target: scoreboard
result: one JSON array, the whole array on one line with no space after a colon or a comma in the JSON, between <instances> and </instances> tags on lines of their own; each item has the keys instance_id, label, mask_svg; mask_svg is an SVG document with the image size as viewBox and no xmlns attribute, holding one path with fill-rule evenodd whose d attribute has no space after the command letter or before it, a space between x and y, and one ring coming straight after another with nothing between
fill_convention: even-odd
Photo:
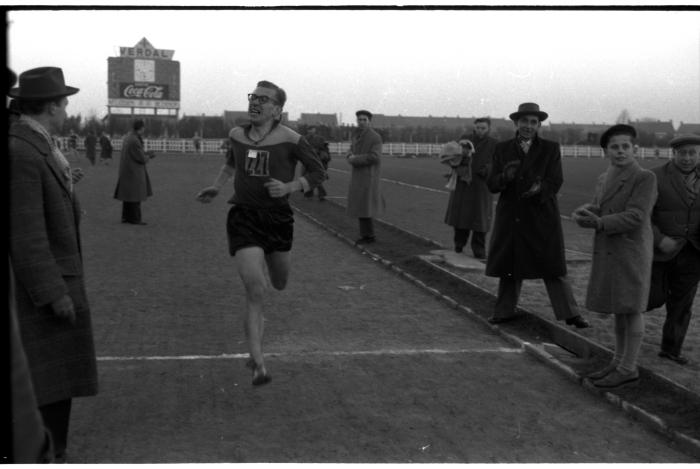
<instances>
[{"instance_id":1,"label":"scoreboard","mask_svg":"<svg viewBox=\"0 0 700 469\"><path fill-rule=\"evenodd\" d=\"M155 111L160 109L179 110L180 106L180 62L171 60L175 51L155 48L144 37L135 47L120 47L120 57L108 57L108 107L125 108L149 108Z\"/></svg>"}]
</instances>

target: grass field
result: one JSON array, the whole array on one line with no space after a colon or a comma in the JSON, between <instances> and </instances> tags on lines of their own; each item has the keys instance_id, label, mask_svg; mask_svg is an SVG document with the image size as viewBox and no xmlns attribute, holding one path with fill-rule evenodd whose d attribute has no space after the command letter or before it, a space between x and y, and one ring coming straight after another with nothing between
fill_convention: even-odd
<instances>
[{"instance_id":1,"label":"grass field","mask_svg":"<svg viewBox=\"0 0 700 469\"><path fill-rule=\"evenodd\" d=\"M226 248L224 222L230 188L209 206L194 202L197 191L211 182L223 160L220 156L160 155L149 166L155 196L142 205L146 227L120 224L120 204L112 198L117 166L84 167L87 176L77 187L84 212L82 234L88 293L92 308L101 387L98 397L76 400L70 438L70 463L279 462L463 462L693 462L661 436L649 432L611 406L505 342L495 334L379 266L354 249L297 216L292 278L287 291L271 293L266 303L266 351L273 382L259 390L250 386L241 323L243 291ZM431 202L423 190L388 200L395 208L420 205L423 210L442 213L444 201ZM426 166L421 170L396 160L406 183L420 183L410 175L428 171L429 161L410 160ZM343 197L342 172L332 172L329 187L332 196Z\"/></svg>"}]
</instances>

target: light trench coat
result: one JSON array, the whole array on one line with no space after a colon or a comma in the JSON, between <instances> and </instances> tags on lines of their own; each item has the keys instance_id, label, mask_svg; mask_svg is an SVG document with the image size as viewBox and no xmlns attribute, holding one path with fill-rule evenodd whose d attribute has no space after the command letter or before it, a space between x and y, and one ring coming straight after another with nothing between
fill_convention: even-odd
<instances>
[{"instance_id":1,"label":"light trench coat","mask_svg":"<svg viewBox=\"0 0 700 469\"><path fill-rule=\"evenodd\" d=\"M382 213L385 207L385 202L380 190L380 181L382 142L380 135L370 128L353 135L351 146L351 152L355 157L350 163L352 167L351 177L348 191L347 208L347 215L356 218L372 218Z\"/></svg>"},{"instance_id":2,"label":"light trench coat","mask_svg":"<svg viewBox=\"0 0 700 469\"><path fill-rule=\"evenodd\" d=\"M594 237L593 258L586 299L586 307L591 311L614 314L631 314L645 311L649 293L653 252L653 234L651 222L652 209L657 197L656 177L652 172L642 168L635 161L620 172L610 183L608 188L603 192L604 173L599 177L593 204L599 207L603 226L601 230L597 230Z\"/></svg>"}]
</instances>

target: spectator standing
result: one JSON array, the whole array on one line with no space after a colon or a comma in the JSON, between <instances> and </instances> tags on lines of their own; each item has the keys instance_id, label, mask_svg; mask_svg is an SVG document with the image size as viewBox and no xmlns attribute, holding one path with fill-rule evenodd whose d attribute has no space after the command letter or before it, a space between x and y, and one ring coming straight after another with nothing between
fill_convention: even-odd
<instances>
[{"instance_id":1,"label":"spectator standing","mask_svg":"<svg viewBox=\"0 0 700 469\"><path fill-rule=\"evenodd\" d=\"M96 154L97 138L92 130L89 130L85 138L84 142L86 153L86 157L90 162L93 167L95 164L96 158Z\"/></svg>"},{"instance_id":2,"label":"spectator standing","mask_svg":"<svg viewBox=\"0 0 700 469\"><path fill-rule=\"evenodd\" d=\"M107 134L106 131L102 131L102 133L99 139L99 143L101 148L100 157L100 161L107 165L108 165L112 158L113 146L110 138Z\"/></svg>"},{"instance_id":3,"label":"spectator standing","mask_svg":"<svg viewBox=\"0 0 700 469\"><path fill-rule=\"evenodd\" d=\"M326 172L326 180L329 176L327 171L329 163L331 159L330 153L327 141L322 136L317 133L317 128L314 126L309 127L305 137L309 144L314 150L319 158ZM319 201L324 201L327 193L322 183L316 187ZM305 198L312 198L314 194L314 188L304 193Z\"/></svg>"},{"instance_id":4,"label":"spectator standing","mask_svg":"<svg viewBox=\"0 0 700 469\"><path fill-rule=\"evenodd\" d=\"M78 143L78 138L77 134L73 131L71 131L67 141L67 152L69 157L69 161L78 162L79 158L77 149Z\"/></svg>"},{"instance_id":5,"label":"spectator standing","mask_svg":"<svg viewBox=\"0 0 700 469\"><path fill-rule=\"evenodd\" d=\"M31 374L22 342L17 315L18 315L15 291L16 287L13 270L8 257L8 313L9 324L7 338L9 343L10 361L9 359L10 383L11 441L4 440L3 450L5 455L12 455L4 462L15 463L47 463L53 461L53 451L50 435L44 426L42 417L38 407L32 383ZM12 100L8 109L8 125L17 121L20 117L16 101ZM17 81L17 76L11 69L7 68L8 84L8 91L14 87Z\"/></svg>"},{"instance_id":6,"label":"spectator standing","mask_svg":"<svg viewBox=\"0 0 700 469\"><path fill-rule=\"evenodd\" d=\"M671 161L652 170L656 176L658 187L658 197L652 215L652 220L654 235L654 261L652 267L651 289L648 309L658 308L666 303L666 314L659 356L682 365L688 364L688 358L681 353L683 344L691 320L693 302L700 282L700 135L682 135L670 140L673 154Z\"/></svg>"},{"instance_id":7,"label":"spectator standing","mask_svg":"<svg viewBox=\"0 0 700 469\"><path fill-rule=\"evenodd\" d=\"M635 146L636 130L627 124L618 124L605 131L601 137L601 146L610 162L609 169L599 177L593 201L575 210L572 217L579 226L595 230L592 264L586 298L586 305L589 310L614 315L615 350L613 359L606 367L588 375L595 386L602 388L613 388L638 380L637 358L641 347L644 333L643 313L647 303L651 274L653 235L651 224L651 213L657 193L655 175L650 171L641 168L635 158Z\"/></svg>"},{"instance_id":8,"label":"spectator standing","mask_svg":"<svg viewBox=\"0 0 700 469\"><path fill-rule=\"evenodd\" d=\"M368 244L376 241L373 219L386 207L380 188L381 157L382 151L382 140L379 134L371 128L372 113L366 110L358 110L356 114L358 126L352 137L350 150L346 155L346 160L352 166L347 202L347 212L350 217L358 218L359 224L360 238L355 242L359 244Z\"/></svg>"},{"instance_id":9,"label":"spectator standing","mask_svg":"<svg viewBox=\"0 0 700 469\"><path fill-rule=\"evenodd\" d=\"M566 275L563 234L557 198L557 194L563 182L560 151L558 143L539 138L538 133L542 123L548 116L536 103L523 103L510 117L516 125L516 137L495 145L493 167L487 182L492 193L500 193L497 205L493 230L486 267L486 275L500 278L494 314L489 319L490 323L497 324L513 320L518 317L515 312L523 280L540 278L544 281L556 318L579 328L589 327L588 323L580 314Z\"/></svg>"},{"instance_id":10,"label":"spectator standing","mask_svg":"<svg viewBox=\"0 0 700 469\"><path fill-rule=\"evenodd\" d=\"M486 259L486 233L490 230L493 208L493 197L487 185L487 179L497 140L489 136L491 122L488 117L475 119L474 130L471 136L464 135L460 137L459 143L462 147L464 155L459 166L454 169L458 175L454 191L450 192L447 211L444 222L454 228L454 240L455 252L461 253L471 235L471 247L474 257L480 259Z\"/></svg>"},{"instance_id":11,"label":"spectator standing","mask_svg":"<svg viewBox=\"0 0 700 469\"><path fill-rule=\"evenodd\" d=\"M138 225L146 225L147 223L142 221L141 203L153 195L151 183L147 169L148 162L155 157L154 153L145 151L142 135L145 128L144 120L138 119L134 121L132 131L123 139L119 170L119 176L115 190L114 198L122 201L122 223Z\"/></svg>"},{"instance_id":12,"label":"spectator standing","mask_svg":"<svg viewBox=\"0 0 700 469\"><path fill-rule=\"evenodd\" d=\"M192 138L195 153L200 154L201 152L201 142L202 140L198 132L195 132L193 139Z\"/></svg>"},{"instance_id":13,"label":"spectator standing","mask_svg":"<svg viewBox=\"0 0 700 469\"><path fill-rule=\"evenodd\" d=\"M213 185L199 192L196 199L203 203L208 203L217 196L221 188L230 178L234 176L234 195L230 201L233 205L229 211L227 221L227 231L230 256L235 256L237 270L246 290L246 312L244 324L249 354L246 366L252 370L252 385L259 386L270 382L271 377L265 366L263 351L263 303L269 283L279 291L286 287L291 265L290 254L293 238L293 213L288 201L290 192L307 191L324 180L324 169L314 151L303 137L280 123L283 109L287 99L285 91L269 81L260 81L253 92L248 94L250 123L242 127L234 127L229 134L230 145L227 162L221 169ZM298 162L306 168L306 174L294 180ZM266 270L270 273L268 282Z\"/></svg>"},{"instance_id":14,"label":"spectator standing","mask_svg":"<svg viewBox=\"0 0 700 469\"><path fill-rule=\"evenodd\" d=\"M85 288L79 230L80 206L73 185L80 180L81 172L72 169L50 134L60 131L66 118L67 97L78 92L77 88L66 86L62 70L56 67L41 67L23 72L19 79L19 87L9 91L10 96L16 99L21 115L9 130L9 251L16 282L15 293L20 333L32 377L32 383L44 424L50 430L56 462L65 462L72 398L97 394L97 372L90 314Z\"/></svg>"}]
</instances>

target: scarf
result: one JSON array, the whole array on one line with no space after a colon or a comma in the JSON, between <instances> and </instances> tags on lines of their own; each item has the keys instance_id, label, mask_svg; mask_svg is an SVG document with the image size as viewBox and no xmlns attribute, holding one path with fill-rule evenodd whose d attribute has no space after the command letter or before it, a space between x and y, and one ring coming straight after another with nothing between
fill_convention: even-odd
<instances>
[{"instance_id":1,"label":"scarf","mask_svg":"<svg viewBox=\"0 0 700 469\"><path fill-rule=\"evenodd\" d=\"M54 159L61 170L64 179L71 193L73 192L73 187L71 169L68 161L58 147L55 140L39 122L29 116L22 114L20 120L29 126L33 130L45 138L50 147Z\"/></svg>"}]
</instances>

